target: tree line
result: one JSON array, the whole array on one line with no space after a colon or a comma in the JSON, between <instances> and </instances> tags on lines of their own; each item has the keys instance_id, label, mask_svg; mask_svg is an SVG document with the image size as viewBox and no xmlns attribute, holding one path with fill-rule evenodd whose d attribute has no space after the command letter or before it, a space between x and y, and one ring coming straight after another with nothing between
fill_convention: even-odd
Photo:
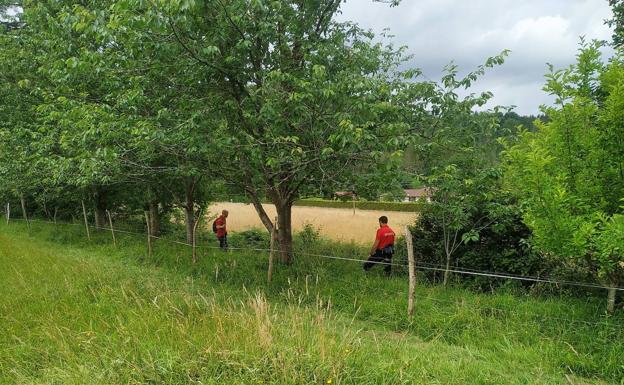
<instances>
[{"instance_id":1,"label":"tree line","mask_svg":"<svg viewBox=\"0 0 624 385\"><path fill-rule=\"evenodd\" d=\"M378 196L415 178L431 188L433 198L413 230L432 242L431 254L449 269L470 247L484 244L484 235L495 232L503 238L511 223L527 230L518 239L540 253L540 259L581 268L593 278L616 286L622 277L622 201L623 193L621 108L622 58L619 52L606 63L600 56L600 42L581 43L577 63L562 71L552 67L544 89L558 99L533 122L513 114L509 108L489 107L492 93L465 93L488 69L503 64L507 51L486 60L484 64L463 76L455 64L448 65L440 81L424 80L405 47L395 47L390 36L377 36L352 22L337 20L342 1L210 0L0 1L1 20L0 35L0 198L29 210L67 218L85 201L98 227L105 227L106 209L121 213L149 211L152 235L157 235L163 220L178 210L183 213L188 241L192 241L194 225L206 204L224 194L246 195L269 233L277 225L281 262L292 261L292 205L299 197L325 196L339 190L354 190L361 196ZM277 223L265 212L262 203L268 199L277 209Z\"/></svg>"}]
</instances>

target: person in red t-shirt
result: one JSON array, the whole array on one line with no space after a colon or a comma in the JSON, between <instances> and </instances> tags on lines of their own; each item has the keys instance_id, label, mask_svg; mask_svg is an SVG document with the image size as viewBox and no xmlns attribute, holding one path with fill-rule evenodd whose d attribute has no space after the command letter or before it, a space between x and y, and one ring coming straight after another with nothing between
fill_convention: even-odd
<instances>
[{"instance_id":1,"label":"person in red t-shirt","mask_svg":"<svg viewBox=\"0 0 624 385\"><path fill-rule=\"evenodd\" d=\"M219 241L220 248L226 251L228 247L227 238L226 219L228 216L228 210L223 210L221 216L216 219L215 223L216 231L216 235Z\"/></svg>"},{"instance_id":2,"label":"person in red t-shirt","mask_svg":"<svg viewBox=\"0 0 624 385\"><path fill-rule=\"evenodd\" d=\"M364 264L363 269L367 271L377 264L385 264L384 269L387 274L391 274L391 263L395 238L395 233L388 225L388 218L382 215L379 219L379 223L380 227L377 231L375 241L371 249L370 255L368 259Z\"/></svg>"}]
</instances>

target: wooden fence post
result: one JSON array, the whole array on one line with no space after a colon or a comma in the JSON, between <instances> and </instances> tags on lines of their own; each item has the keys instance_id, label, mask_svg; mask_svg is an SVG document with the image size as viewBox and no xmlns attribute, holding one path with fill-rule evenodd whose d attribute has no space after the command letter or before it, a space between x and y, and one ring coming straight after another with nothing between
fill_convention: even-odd
<instances>
[{"instance_id":1,"label":"wooden fence post","mask_svg":"<svg viewBox=\"0 0 624 385\"><path fill-rule=\"evenodd\" d=\"M148 253L148 257L151 258L152 256L152 248L151 229L150 222L149 213L148 211L144 211L146 221L147 229L147 239Z\"/></svg>"},{"instance_id":2,"label":"wooden fence post","mask_svg":"<svg viewBox=\"0 0 624 385\"><path fill-rule=\"evenodd\" d=\"M275 217L271 234L270 242L269 263L267 277L267 281L269 284L272 280L273 270L274 262L273 264L274 256L274 252L275 244L277 236L277 230L278 222L277 217Z\"/></svg>"},{"instance_id":3,"label":"wooden fence post","mask_svg":"<svg viewBox=\"0 0 624 385\"><path fill-rule=\"evenodd\" d=\"M84 199L80 202L82 203L83 215L86 231L88 240L90 241L91 240L90 235L88 223L86 208L84 203Z\"/></svg>"},{"instance_id":4,"label":"wooden fence post","mask_svg":"<svg viewBox=\"0 0 624 385\"><path fill-rule=\"evenodd\" d=\"M192 262L194 266L197 262L196 245L196 232L197 228L202 216L202 210L200 209L199 211L193 227L192 234Z\"/></svg>"},{"instance_id":5,"label":"wooden fence post","mask_svg":"<svg viewBox=\"0 0 624 385\"><path fill-rule=\"evenodd\" d=\"M415 262L412 236L411 232L407 226L405 226L405 236L408 255L409 286L408 295L408 316L411 318L414 312L414 298L416 281L415 272Z\"/></svg>"},{"instance_id":6,"label":"wooden fence post","mask_svg":"<svg viewBox=\"0 0 624 385\"><path fill-rule=\"evenodd\" d=\"M113 226L112 218L109 210L106 210L107 216L108 216L109 224L112 236L114 246L117 247L115 234Z\"/></svg>"},{"instance_id":7,"label":"wooden fence post","mask_svg":"<svg viewBox=\"0 0 624 385\"><path fill-rule=\"evenodd\" d=\"M11 203L7 202L6 211L6 220L8 226L10 219L10 204Z\"/></svg>"}]
</instances>

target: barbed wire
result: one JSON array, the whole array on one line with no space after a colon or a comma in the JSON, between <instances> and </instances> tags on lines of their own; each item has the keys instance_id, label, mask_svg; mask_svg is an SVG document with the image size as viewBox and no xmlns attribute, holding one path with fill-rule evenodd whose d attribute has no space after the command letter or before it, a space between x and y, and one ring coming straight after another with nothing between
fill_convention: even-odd
<instances>
[{"instance_id":1,"label":"barbed wire","mask_svg":"<svg viewBox=\"0 0 624 385\"><path fill-rule=\"evenodd\" d=\"M448 272L457 274L477 276L533 282L540 283L545 283L565 286L565 285L589 288L622 291L624 291L623 287L601 285L592 283L551 279L502 273L494 273L475 271L462 270L457 268L449 268L425 266L418 263L414 266L421 270ZM361 263L365 262L377 265L390 266L395 266L405 268L405 264L393 262L375 261L370 261L354 258L333 256L333 255L298 252L300 255ZM195 245L157 236L151 235L148 237L191 247L213 249L222 249L218 246ZM227 247L231 250L268 252L279 252L279 249L261 248L253 248ZM113 231L143 236L146 237L149 235L142 233L113 229ZM101 227L89 225L89 227L101 230L111 231L111 227ZM59 224L51 221L33 220L28 221L35 222L50 223ZM84 226L84 224L66 223L60 223L77 226ZM13 220L26 220L17 218Z\"/></svg>"},{"instance_id":2,"label":"barbed wire","mask_svg":"<svg viewBox=\"0 0 624 385\"><path fill-rule=\"evenodd\" d=\"M470 305L482 310L503 313L513 316L534 317L544 320L558 321L570 323L578 323L586 325L616 326L618 325L611 325L606 322L600 322L577 320L560 317L544 316L534 313L520 313L505 309L490 307L477 304L471 302ZM406 267L404 264L399 264L390 262L375 261L327 255L302 252L297 251L292 254L299 255L310 256L333 260L357 262L361 264L365 262L369 262L373 264ZM455 301L445 300L429 296L424 297L417 297L416 301L423 300L427 300L448 305L457 306L463 304ZM261 248L227 247L231 250L268 252L279 252L279 249ZM84 224L77 223L57 222L33 219L28 222L84 227ZM152 235L149 237L175 244L190 247L194 245L187 243ZM373 287L365 285L366 288L370 288L388 294L396 295L400 289L391 290L377 286ZM147 234L124 230L114 229L112 231L126 234L147 237ZM331 279L343 282L348 285L352 285L356 282L361 283L361 280L347 280L332 276ZM212 249L222 249L218 246L196 245L195 248ZM445 271L445 269L434 268L430 267L417 265L416 267L427 270ZM111 231L111 227L104 227L89 225L89 227L101 230ZM597 285L589 285L581 283L576 283L580 286L604 288L610 288ZM503 275L496 275L495 278L513 278ZM20 218L15 218L11 220L22 221L27 220ZM449 269L449 272L462 272L458 270ZM548 283L559 283L559 281L545 281ZM614 288L617 290L624 290L623 288Z\"/></svg>"}]
</instances>

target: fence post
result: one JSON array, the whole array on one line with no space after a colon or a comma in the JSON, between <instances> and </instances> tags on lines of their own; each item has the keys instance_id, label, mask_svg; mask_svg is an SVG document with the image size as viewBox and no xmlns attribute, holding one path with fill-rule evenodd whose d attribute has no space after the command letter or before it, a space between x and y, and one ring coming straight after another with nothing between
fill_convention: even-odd
<instances>
[{"instance_id":1,"label":"fence post","mask_svg":"<svg viewBox=\"0 0 624 385\"><path fill-rule=\"evenodd\" d=\"M408 255L409 286L408 295L408 317L412 318L414 311L414 298L416 281L415 272L415 262L412 236L411 232L407 226L405 226L405 237Z\"/></svg>"},{"instance_id":2,"label":"fence post","mask_svg":"<svg viewBox=\"0 0 624 385\"><path fill-rule=\"evenodd\" d=\"M276 216L274 219L273 228L271 234L270 242L269 263L267 277L267 283L271 283L272 279L274 262L273 264L274 257L274 254L275 242L277 235L277 231L278 221Z\"/></svg>"},{"instance_id":3,"label":"fence post","mask_svg":"<svg viewBox=\"0 0 624 385\"><path fill-rule=\"evenodd\" d=\"M6 209L6 220L8 226L10 219L10 204L11 203L7 202Z\"/></svg>"},{"instance_id":4,"label":"fence post","mask_svg":"<svg viewBox=\"0 0 624 385\"><path fill-rule=\"evenodd\" d=\"M147 229L147 239L148 253L148 257L151 258L152 256L152 248L151 229L150 222L149 213L148 211L144 211L146 221Z\"/></svg>"},{"instance_id":5,"label":"fence post","mask_svg":"<svg viewBox=\"0 0 624 385\"><path fill-rule=\"evenodd\" d=\"M197 263L196 244L196 232L197 228L202 216L202 210L200 209L198 213L197 218L195 221L192 232L192 262L194 266Z\"/></svg>"},{"instance_id":6,"label":"fence post","mask_svg":"<svg viewBox=\"0 0 624 385\"><path fill-rule=\"evenodd\" d=\"M108 216L109 224L112 236L114 246L117 247L115 234L113 226L112 218L109 210L106 210L107 216Z\"/></svg>"},{"instance_id":7,"label":"fence post","mask_svg":"<svg viewBox=\"0 0 624 385\"><path fill-rule=\"evenodd\" d=\"M81 203L82 203L83 215L86 231L88 240L90 241L91 240L90 235L88 224L87 214L86 209L84 202L84 200L82 200Z\"/></svg>"}]
</instances>

